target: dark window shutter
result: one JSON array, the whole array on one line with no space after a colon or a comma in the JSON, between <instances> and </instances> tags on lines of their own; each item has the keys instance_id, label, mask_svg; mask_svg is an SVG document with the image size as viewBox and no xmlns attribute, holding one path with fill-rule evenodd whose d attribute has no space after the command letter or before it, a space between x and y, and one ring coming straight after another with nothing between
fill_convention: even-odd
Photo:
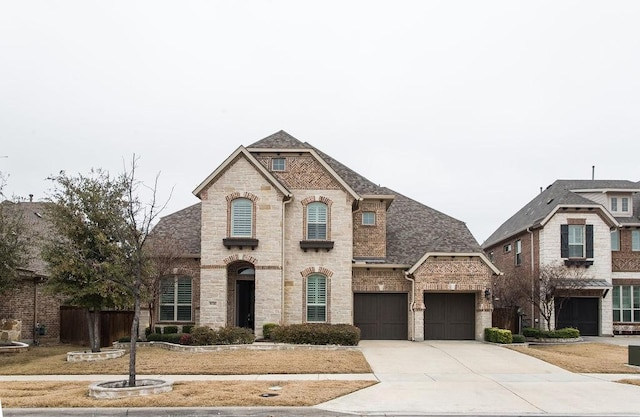
<instances>
[{"instance_id":1,"label":"dark window shutter","mask_svg":"<svg viewBox=\"0 0 640 417\"><path fill-rule=\"evenodd\" d=\"M593 238L593 225L586 225L585 229L586 247L586 258L592 258L594 257Z\"/></svg>"},{"instance_id":2,"label":"dark window shutter","mask_svg":"<svg viewBox=\"0 0 640 417\"><path fill-rule=\"evenodd\" d=\"M561 258L568 258L569 256L569 252L568 225L561 225Z\"/></svg>"}]
</instances>

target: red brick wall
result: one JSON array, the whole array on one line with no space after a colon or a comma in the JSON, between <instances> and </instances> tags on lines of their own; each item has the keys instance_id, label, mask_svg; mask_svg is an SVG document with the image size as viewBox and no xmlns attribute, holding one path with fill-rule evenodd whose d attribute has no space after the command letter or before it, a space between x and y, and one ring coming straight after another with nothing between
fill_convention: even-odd
<instances>
[{"instance_id":1,"label":"red brick wall","mask_svg":"<svg viewBox=\"0 0 640 417\"><path fill-rule=\"evenodd\" d=\"M0 317L17 319L22 321L22 331L21 338L24 340L33 340L34 336L34 329L36 322L46 326L46 337L50 340L58 341L60 333L60 318L59 309L61 304L60 300L44 291L44 282L35 283L33 279L25 279L18 288L3 296L0 296ZM37 311L35 311L35 306L37 302Z\"/></svg>"}]
</instances>

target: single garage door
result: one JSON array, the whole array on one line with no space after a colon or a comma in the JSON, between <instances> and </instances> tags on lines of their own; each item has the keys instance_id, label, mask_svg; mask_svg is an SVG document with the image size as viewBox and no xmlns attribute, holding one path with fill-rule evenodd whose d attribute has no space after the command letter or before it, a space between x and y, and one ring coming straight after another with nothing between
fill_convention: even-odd
<instances>
[{"instance_id":1,"label":"single garage door","mask_svg":"<svg viewBox=\"0 0 640 417\"><path fill-rule=\"evenodd\" d=\"M582 298L582 297L563 298L564 302L559 311L557 323L558 328L572 327L578 329L581 335L592 336L597 336L599 333L599 298L591 297ZM556 301L556 312L558 312L559 301Z\"/></svg>"},{"instance_id":2,"label":"single garage door","mask_svg":"<svg viewBox=\"0 0 640 417\"><path fill-rule=\"evenodd\" d=\"M424 293L425 314L424 331L426 340L475 340L475 293Z\"/></svg>"},{"instance_id":3,"label":"single garage door","mask_svg":"<svg viewBox=\"0 0 640 417\"><path fill-rule=\"evenodd\" d=\"M361 339L370 340L407 340L408 336L408 295L404 293L356 293L354 296L354 325L361 329Z\"/></svg>"}]
</instances>

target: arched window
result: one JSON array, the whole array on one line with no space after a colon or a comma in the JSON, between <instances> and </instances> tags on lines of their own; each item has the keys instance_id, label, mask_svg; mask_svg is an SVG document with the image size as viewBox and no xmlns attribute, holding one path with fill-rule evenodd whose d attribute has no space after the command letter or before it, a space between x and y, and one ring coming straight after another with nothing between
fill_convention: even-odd
<instances>
[{"instance_id":1,"label":"arched window","mask_svg":"<svg viewBox=\"0 0 640 417\"><path fill-rule=\"evenodd\" d=\"M236 198L231 203L231 237L252 237L253 206L253 202L246 198Z\"/></svg>"},{"instance_id":2,"label":"arched window","mask_svg":"<svg viewBox=\"0 0 640 417\"><path fill-rule=\"evenodd\" d=\"M306 310L307 322L326 322L327 312L327 279L325 276L318 274L313 274L307 277L306 290Z\"/></svg>"},{"instance_id":3,"label":"arched window","mask_svg":"<svg viewBox=\"0 0 640 417\"><path fill-rule=\"evenodd\" d=\"M307 240L327 240L327 205L321 202L314 202L307 205Z\"/></svg>"},{"instance_id":4,"label":"arched window","mask_svg":"<svg viewBox=\"0 0 640 417\"><path fill-rule=\"evenodd\" d=\"M173 276L161 278L160 288L159 321L177 321L192 322L192 278L184 276Z\"/></svg>"}]
</instances>

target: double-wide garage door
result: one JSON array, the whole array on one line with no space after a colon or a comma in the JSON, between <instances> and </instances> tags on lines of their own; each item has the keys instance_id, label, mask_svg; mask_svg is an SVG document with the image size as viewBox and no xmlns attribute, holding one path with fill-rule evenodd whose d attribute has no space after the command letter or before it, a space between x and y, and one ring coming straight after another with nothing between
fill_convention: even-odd
<instances>
[{"instance_id":1,"label":"double-wide garage door","mask_svg":"<svg viewBox=\"0 0 640 417\"><path fill-rule=\"evenodd\" d=\"M425 314L424 327L425 340L475 340L475 293L424 293Z\"/></svg>"},{"instance_id":2,"label":"double-wide garage door","mask_svg":"<svg viewBox=\"0 0 640 417\"><path fill-rule=\"evenodd\" d=\"M354 325L361 329L361 339L370 340L407 340L408 336L408 295L405 293L356 293L354 296Z\"/></svg>"}]
</instances>

